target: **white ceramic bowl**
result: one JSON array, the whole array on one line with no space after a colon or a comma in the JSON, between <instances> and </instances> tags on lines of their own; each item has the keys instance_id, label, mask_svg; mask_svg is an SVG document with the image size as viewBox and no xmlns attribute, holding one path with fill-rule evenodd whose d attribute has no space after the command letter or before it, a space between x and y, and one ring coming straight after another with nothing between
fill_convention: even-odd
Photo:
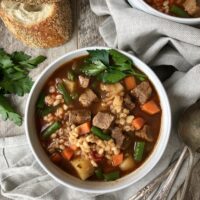
<instances>
[{"instance_id":1,"label":"white ceramic bowl","mask_svg":"<svg viewBox=\"0 0 200 200\"><path fill-rule=\"evenodd\" d=\"M44 151L39 141L35 125L35 107L37 99L44 85L47 80L60 66L69 61L73 59L87 54L86 50L90 49L109 49L104 47L91 47L77 50L66 54L58 59L47 67L42 73L37 80L32 88L27 102L25 114L25 125L26 133L30 146L35 157L44 170L57 181L65 186L73 188L82 191L93 193L105 193L114 191L122 189L136 182L141 179L157 164L164 152L167 145L170 134L171 124L171 113L168 98L164 89L161 83L157 77L151 69L144 63L134 56L127 53L120 51L125 55L132 59L136 66L147 75L153 84L159 96L162 109L162 118L160 134L156 145L152 153L144 163L143 165L133 172L115 181L109 182L86 181L82 181L75 177L65 172L61 169L52 163Z\"/></svg>"},{"instance_id":2,"label":"white ceramic bowl","mask_svg":"<svg viewBox=\"0 0 200 200\"><path fill-rule=\"evenodd\" d=\"M143 11L156 16L159 17L161 17L168 20L174 21L179 23L191 25L200 24L200 18L183 18L171 16L163 13L155 9L149 5L143 0L128 0L128 2L129 2L131 6L135 7Z\"/></svg>"}]
</instances>

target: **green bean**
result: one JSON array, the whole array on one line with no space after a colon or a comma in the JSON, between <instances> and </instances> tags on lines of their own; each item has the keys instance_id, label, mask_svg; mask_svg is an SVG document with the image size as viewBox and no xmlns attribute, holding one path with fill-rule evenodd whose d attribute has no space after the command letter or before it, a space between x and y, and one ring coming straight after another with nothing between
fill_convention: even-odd
<instances>
[{"instance_id":1,"label":"green bean","mask_svg":"<svg viewBox=\"0 0 200 200\"><path fill-rule=\"evenodd\" d=\"M95 174L98 179L103 179L104 178L103 173L101 168L97 168L95 171Z\"/></svg>"},{"instance_id":2,"label":"green bean","mask_svg":"<svg viewBox=\"0 0 200 200\"><path fill-rule=\"evenodd\" d=\"M70 81L74 81L75 79L75 75L73 71L71 70L70 69L67 73L67 77Z\"/></svg>"},{"instance_id":3,"label":"green bean","mask_svg":"<svg viewBox=\"0 0 200 200\"><path fill-rule=\"evenodd\" d=\"M45 94L42 92L39 96L38 100L36 104L36 107L40 109L44 108L45 104Z\"/></svg>"},{"instance_id":4,"label":"green bean","mask_svg":"<svg viewBox=\"0 0 200 200\"><path fill-rule=\"evenodd\" d=\"M42 130L42 135L43 139L48 139L50 136L52 134L57 131L57 130L61 128L61 126L60 122L55 122L52 124L43 131Z\"/></svg>"},{"instance_id":5,"label":"green bean","mask_svg":"<svg viewBox=\"0 0 200 200\"><path fill-rule=\"evenodd\" d=\"M66 89L63 83L64 82L61 82L57 84L57 88L59 92L63 95L65 103L68 104L70 104L72 101L72 99L70 95Z\"/></svg>"},{"instance_id":6,"label":"green bean","mask_svg":"<svg viewBox=\"0 0 200 200\"><path fill-rule=\"evenodd\" d=\"M110 140L111 138L111 136L110 135L105 133L100 129L94 126L91 128L92 133L98 137L103 140Z\"/></svg>"},{"instance_id":7,"label":"green bean","mask_svg":"<svg viewBox=\"0 0 200 200\"><path fill-rule=\"evenodd\" d=\"M188 13L183 9L182 8L175 5L173 5L172 7L171 5L170 12L172 13L179 17L183 17L187 18L190 17Z\"/></svg>"},{"instance_id":8,"label":"green bean","mask_svg":"<svg viewBox=\"0 0 200 200\"><path fill-rule=\"evenodd\" d=\"M109 173L103 174L105 182L106 181L112 181L118 179L120 176L120 172L118 171L114 171Z\"/></svg>"},{"instance_id":9,"label":"green bean","mask_svg":"<svg viewBox=\"0 0 200 200\"><path fill-rule=\"evenodd\" d=\"M56 112L54 111L60 106L56 106L54 107L45 107L42 109L38 109L37 112L38 115L43 117L44 116L48 115L50 113Z\"/></svg>"},{"instance_id":10,"label":"green bean","mask_svg":"<svg viewBox=\"0 0 200 200\"><path fill-rule=\"evenodd\" d=\"M140 162L142 160L144 152L145 142L141 141L137 141L135 142L134 153L134 160L138 162Z\"/></svg>"}]
</instances>

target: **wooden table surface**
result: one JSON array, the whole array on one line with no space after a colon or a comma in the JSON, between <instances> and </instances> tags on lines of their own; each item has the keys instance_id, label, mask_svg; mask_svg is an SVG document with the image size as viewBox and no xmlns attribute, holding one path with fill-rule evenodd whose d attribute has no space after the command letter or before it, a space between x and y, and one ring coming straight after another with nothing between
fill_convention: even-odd
<instances>
[{"instance_id":1,"label":"wooden table surface","mask_svg":"<svg viewBox=\"0 0 200 200\"><path fill-rule=\"evenodd\" d=\"M50 63L51 61L67 52L80 48L90 46L105 46L105 44L102 39L98 31L98 27L104 19L97 17L92 13L90 9L89 0L71 0L72 7L73 13L73 27L74 25L73 35L70 41L64 45L56 48L48 49L32 49L25 46L20 42L10 35L10 34L6 29L1 21L0 22L0 46L3 46L6 50L11 52L14 50L21 50L32 53L35 55L39 54L44 52L48 57L48 62Z\"/></svg>"},{"instance_id":2,"label":"wooden table surface","mask_svg":"<svg viewBox=\"0 0 200 200\"><path fill-rule=\"evenodd\" d=\"M48 59L46 65L50 63L57 58L67 52L80 48L90 46L106 46L100 35L98 29L99 26L104 19L103 17L97 17L91 12L89 4L89 0L71 0L72 4L74 27L73 35L71 40L66 44L60 47L55 48L51 49L32 49L28 47L23 45L21 42L16 40L7 30L4 26L0 20L0 48L2 47L6 49L7 51L12 52L17 50L24 51L29 54L36 55L42 54L47 55ZM196 166L194 170L193 175L190 191L187 195L186 200L200 200L200 188L199 190L200 182L200 161ZM5 131L0 130L0 137L5 136ZM7 131L7 135L12 136L12 131L8 132ZM175 199L179 199L178 194Z\"/></svg>"}]
</instances>

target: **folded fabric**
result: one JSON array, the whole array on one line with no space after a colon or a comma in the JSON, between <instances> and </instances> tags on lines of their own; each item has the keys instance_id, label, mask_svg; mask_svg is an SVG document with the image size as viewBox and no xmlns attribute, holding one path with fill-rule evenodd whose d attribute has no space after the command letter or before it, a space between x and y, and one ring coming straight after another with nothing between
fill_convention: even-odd
<instances>
[{"instance_id":1,"label":"folded fabric","mask_svg":"<svg viewBox=\"0 0 200 200\"><path fill-rule=\"evenodd\" d=\"M200 59L199 55L200 51L200 29L170 21L147 14L128 5L125 0L119 0L115 1L109 0L90 0L92 10L99 16L108 16L107 18L100 28L100 32L105 41L109 46L113 46L129 51L129 50L135 52L137 56L150 65L158 65L171 64L181 71L185 71L197 64L200 63Z\"/></svg>"},{"instance_id":2,"label":"folded fabric","mask_svg":"<svg viewBox=\"0 0 200 200\"><path fill-rule=\"evenodd\" d=\"M166 151L162 158L155 168L144 178L140 181L134 184L123 191L98 196L75 191L60 185L44 172L35 160L27 145L25 136L17 136L4 139L0 139L1 154L0 161L4 164L1 164L2 169L0 173L0 179L1 193L6 197L13 199L49 199L47 200L56 199L85 199L89 200L98 199L108 199L125 200L140 189L167 167L173 155L176 151L181 149L181 145L176 135L175 129L173 129L169 143ZM199 78L200 74L200 65L193 67L188 73L185 74L178 72L171 77L173 84L169 81L165 84L172 104L173 116L180 114L181 110L193 103L200 97L200 82ZM185 165L174 186L171 195L179 188L184 178L182 175L186 173L187 168Z\"/></svg>"},{"instance_id":3,"label":"folded fabric","mask_svg":"<svg viewBox=\"0 0 200 200\"><path fill-rule=\"evenodd\" d=\"M0 135L4 137L0 139L0 184L2 199L6 197L10 199L21 200L38 199L43 200L61 200L65 199L74 200L78 199L85 200L125 200L147 184L168 166L174 155L182 149L183 145L177 135L176 128L177 120L184 109L200 98L200 64L200 56L199 40L200 34L199 29L184 25L178 24L154 17L132 8L123 0L90 0L91 6L94 12L98 15L106 15L107 18L100 28L100 32L106 43L110 46L133 52L144 61L152 66L170 64L176 67L178 71L173 74L165 84L172 108L173 124L170 140L167 148L163 156L155 168L146 176L140 181L121 191L102 195L79 192L62 186L45 173L34 158L29 148L24 135L12 137L7 137L12 131L14 136L23 134L22 129L15 129L15 126L0 121L1 128ZM170 195L170 199L181 185L187 170L187 165L186 161ZM43 68L37 68L37 75L41 72ZM21 101L20 108L24 107L25 101ZM163 66L163 70L167 70L167 66Z\"/></svg>"}]
</instances>

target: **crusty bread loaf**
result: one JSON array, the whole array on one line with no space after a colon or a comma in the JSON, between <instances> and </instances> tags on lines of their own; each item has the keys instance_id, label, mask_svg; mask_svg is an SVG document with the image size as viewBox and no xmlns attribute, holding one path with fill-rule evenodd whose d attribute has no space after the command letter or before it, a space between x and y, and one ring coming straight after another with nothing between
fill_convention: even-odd
<instances>
[{"instance_id":1,"label":"crusty bread loaf","mask_svg":"<svg viewBox=\"0 0 200 200\"><path fill-rule=\"evenodd\" d=\"M61 1L59 0L12 0L14 1L23 3L37 5L45 3L53 3Z\"/></svg>"},{"instance_id":2,"label":"crusty bread loaf","mask_svg":"<svg viewBox=\"0 0 200 200\"><path fill-rule=\"evenodd\" d=\"M69 0L62 0L58 3L35 5L31 5L12 1L6 0L2 0L0 4L0 16L8 29L13 33L15 37L19 39L24 43L32 47L48 48L58 46L63 44L69 40L71 36L72 30L72 16L71 11L70 4Z\"/></svg>"}]
</instances>

